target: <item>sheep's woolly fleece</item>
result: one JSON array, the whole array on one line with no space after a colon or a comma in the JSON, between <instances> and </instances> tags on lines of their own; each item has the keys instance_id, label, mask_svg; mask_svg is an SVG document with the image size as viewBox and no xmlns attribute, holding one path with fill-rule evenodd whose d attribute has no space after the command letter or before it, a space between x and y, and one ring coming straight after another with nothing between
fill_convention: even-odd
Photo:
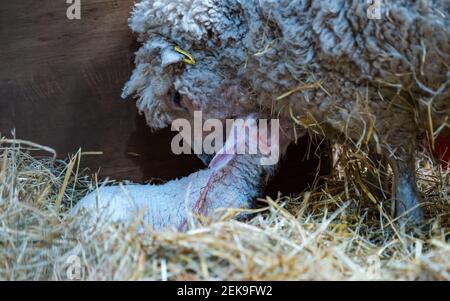
<instances>
[{"instance_id":1,"label":"sheep's woolly fleece","mask_svg":"<svg viewBox=\"0 0 450 301\"><path fill-rule=\"evenodd\" d=\"M450 112L449 66L450 56L450 5L448 1L404 0L382 2L380 20L370 19L367 14L369 4L364 1L258 0L226 1L174 0L145 0L137 3L130 19L130 27L144 44L137 54L135 71L124 89L123 97L137 93L139 109L144 112L150 125L155 128L167 126L172 119L184 113L170 102L171 89L179 90L191 108L202 109L205 118L227 118L244 115L249 111L260 110L265 113L287 118L293 117L296 122L316 133L332 136L344 133L346 139L358 147L376 147L379 153L382 148L386 153L401 155L402 151L410 152L415 146L416 137L423 134L432 145L435 136L447 126ZM183 66L181 54L171 51L177 45L193 55L197 64Z\"/></svg>"},{"instance_id":2,"label":"sheep's woolly fleece","mask_svg":"<svg viewBox=\"0 0 450 301\"><path fill-rule=\"evenodd\" d=\"M94 186L101 186L78 169L81 152L66 162L56 161L50 157L33 157L37 145L15 140L0 139L0 280L67 280L69 268L79 258L82 280L368 280L372 279L395 280L450 280L450 173L427 161L421 161L418 167L420 187L425 193L426 230L412 235L400 235L386 212L390 203L370 201L356 178L364 163L362 154L343 152L337 168L341 172L330 178L325 186L316 186L294 198L282 198L278 200L263 199L257 215L244 223L232 219L233 214L217 219L198 220L195 227L185 233L142 231L140 219L119 224L100 223L94 228L86 226L84 217L71 215L69 209Z\"/></svg>"}]
</instances>

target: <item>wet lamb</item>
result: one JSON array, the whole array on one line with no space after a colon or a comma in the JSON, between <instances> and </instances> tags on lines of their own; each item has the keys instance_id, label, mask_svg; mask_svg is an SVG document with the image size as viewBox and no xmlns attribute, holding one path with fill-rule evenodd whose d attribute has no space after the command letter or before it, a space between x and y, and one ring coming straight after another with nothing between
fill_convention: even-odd
<instances>
[{"instance_id":1,"label":"wet lamb","mask_svg":"<svg viewBox=\"0 0 450 301\"><path fill-rule=\"evenodd\" d=\"M244 209L252 207L252 203L264 190L264 185L274 170L275 166L261 164L261 159L266 157L262 154L247 155L231 154L231 152L219 151L212 160L207 168L180 179L173 180L161 185L129 185L106 187L97 189L77 203L72 212L76 214L83 213L94 224L100 222L133 222L138 221L145 226L149 226L154 230L175 230L184 231L189 229L198 216L210 217L219 209ZM239 143L244 143L248 145L250 136L240 135L228 136L223 149L233 148ZM232 130L242 132L243 127L256 128L256 119L248 119L243 123L234 125ZM258 134L268 136L265 131Z\"/></svg>"}]
</instances>

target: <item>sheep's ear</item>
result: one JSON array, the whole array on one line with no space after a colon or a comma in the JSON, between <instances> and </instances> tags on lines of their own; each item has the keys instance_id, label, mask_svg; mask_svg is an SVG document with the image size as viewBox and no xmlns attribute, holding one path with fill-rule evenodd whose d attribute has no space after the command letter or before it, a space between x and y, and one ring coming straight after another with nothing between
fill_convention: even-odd
<instances>
[{"instance_id":1,"label":"sheep's ear","mask_svg":"<svg viewBox=\"0 0 450 301\"><path fill-rule=\"evenodd\" d=\"M163 50L161 56L161 64L163 68L176 63L182 62L184 58L184 56L180 53L171 48L167 48Z\"/></svg>"}]
</instances>

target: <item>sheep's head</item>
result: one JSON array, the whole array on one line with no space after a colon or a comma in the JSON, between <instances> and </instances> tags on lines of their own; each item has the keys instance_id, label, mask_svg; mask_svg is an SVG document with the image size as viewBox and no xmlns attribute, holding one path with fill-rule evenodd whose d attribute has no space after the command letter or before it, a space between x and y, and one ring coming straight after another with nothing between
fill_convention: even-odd
<instances>
[{"instance_id":1,"label":"sheep's head","mask_svg":"<svg viewBox=\"0 0 450 301\"><path fill-rule=\"evenodd\" d=\"M130 26L144 44L136 54L136 67L130 80L124 88L123 97L136 93L138 97L138 108L144 113L150 126L155 129L167 127L175 118L190 118L193 111L201 110L205 118L214 118L223 119L243 116L256 107L251 102L250 92L239 72L245 65L247 53L241 44L246 32L241 16L240 5L235 1L207 0L146 0L137 4L130 20Z\"/></svg>"}]
</instances>

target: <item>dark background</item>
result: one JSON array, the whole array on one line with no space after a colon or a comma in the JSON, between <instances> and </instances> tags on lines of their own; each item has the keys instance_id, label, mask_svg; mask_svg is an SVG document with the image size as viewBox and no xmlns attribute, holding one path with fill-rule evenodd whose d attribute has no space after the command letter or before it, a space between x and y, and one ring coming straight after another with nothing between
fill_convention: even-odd
<instances>
[{"instance_id":1,"label":"dark background","mask_svg":"<svg viewBox=\"0 0 450 301\"><path fill-rule=\"evenodd\" d=\"M0 134L11 137L11 131L15 128L17 138L29 140L55 148L61 158L77 151L81 147L83 151L102 151L104 155L84 157L83 164L93 172L99 172L101 178L108 177L143 182L153 178L170 179L186 175L202 167L201 162L194 156L187 155L175 156L170 150L170 139L175 134L168 131L152 133L138 114L133 100L121 100L120 93L123 85L128 79L133 67L133 53L138 47L126 23L134 0L81 0L81 20L68 20L66 16L67 5L65 0L0 0ZM269 187L269 192L274 196L278 190L288 193L299 192L312 182L320 160L312 154L308 160L304 160L308 140L302 139L297 146L291 147L279 173ZM328 170L327 164L322 164L322 171Z\"/></svg>"}]
</instances>

